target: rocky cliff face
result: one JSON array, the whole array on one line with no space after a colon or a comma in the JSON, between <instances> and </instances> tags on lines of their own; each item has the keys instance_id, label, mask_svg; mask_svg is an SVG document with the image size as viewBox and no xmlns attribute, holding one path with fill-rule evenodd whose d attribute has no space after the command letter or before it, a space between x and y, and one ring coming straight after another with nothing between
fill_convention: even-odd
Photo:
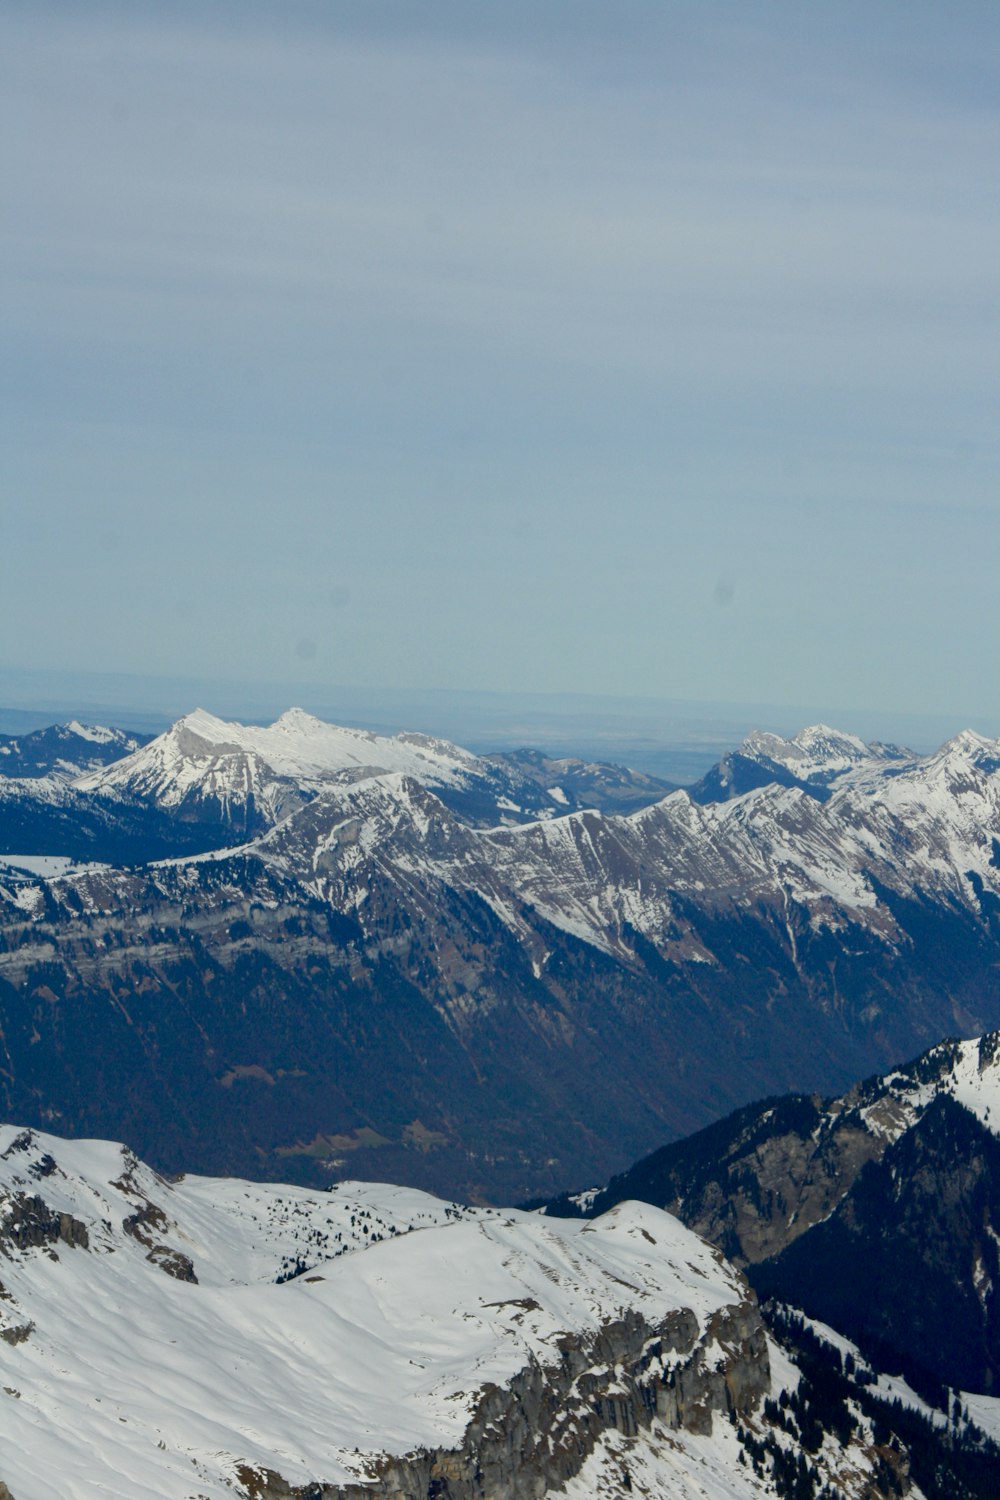
<instances>
[{"instance_id":1,"label":"rocky cliff face","mask_svg":"<svg viewBox=\"0 0 1000 1500\"><path fill-rule=\"evenodd\" d=\"M410 1500L415 1496L449 1500L542 1500L579 1474L602 1434L612 1431L630 1438L647 1431L656 1417L667 1430L710 1435L713 1422L731 1415L752 1418L771 1386L766 1334L752 1295L717 1314L703 1334L690 1311L675 1312L656 1324L632 1315L609 1322L594 1338L567 1337L560 1340L558 1364L532 1364L503 1387L490 1386L480 1395L460 1447L426 1451L373 1464L365 1484L292 1486L271 1471L243 1475L249 1493L267 1500Z\"/></svg>"},{"instance_id":2,"label":"rocky cliff face","mask_svg":"<svg viewBox=\"0 0 1000 1500\"><path fill-rule=\"evenodd\" d=\"M953 1387L992 1394L1000 1384L1000 1032L973 1041L943 1043L907 1065L858 1085L836 1100L791 1096L744 1109L687 1140L661 1149L597 1192L555 1201L549 1212L599 1214L625 1198L638 1198L665 1206L747 1268L760 1293L792 1303L845 1333L888 1368L905 1369L920 1388Z\"/></svg>"},{"instance_id":3,"label":"rocky cliff face","mask_svg":"<svg viewBox=\"0 0 1000 1500\"><path fill-rule=\"evenodd\" d=\"M624 1198L635 1197L667 1207L739 1265L751 1265L778 1253L836 1209L868 1162L879 1160L892 1138L893 1121L901 1128L905 1112L895 1099L881 1100L863 1116L852 1093L837 1101L815 1096L789 1095L749 1106L681 1142L663 1148L613 1179L606 1187L587 1196L587 1212L599 1213ZM548 1206L555 1213L580 1213L577 1198L567 1195Z\"/></svg>"},{"instance_id":4,"label":"rocky cliff face","mask_svg":"<svg viewBox=\"0 0 1000 1500\"><path fill-rule=\"evenodd\" d=\"M752 1271L762 1294L780 1297L843 1331L886 1368L903 1368L920 1388L943 1382L952 1388L992 1395L1000 1388L1000 1143L962 1104L944 1094L930 1102L913 1125L862 1170L829 1217Z\"/></svg>"}]
</instances>

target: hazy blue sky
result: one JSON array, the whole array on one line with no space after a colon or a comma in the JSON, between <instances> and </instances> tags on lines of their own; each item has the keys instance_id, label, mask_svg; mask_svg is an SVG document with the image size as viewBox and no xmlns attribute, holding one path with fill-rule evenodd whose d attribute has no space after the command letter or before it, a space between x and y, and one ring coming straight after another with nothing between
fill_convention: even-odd
<instances>
[{"instance_id":1,"label":"hazy blue sky","mask_svg":"<svg viewBox=\"0 0 1000 1500\"><path fill-rule=\"evenodd\" d=\"M0 556L0 666L403 687L587 692L993 715L1000 700L998 426L1000 383L1000 7L995 3L543 3L346 3L82 5L6 0L0 25L3 532Z\"/></svg>"}]
</instances>

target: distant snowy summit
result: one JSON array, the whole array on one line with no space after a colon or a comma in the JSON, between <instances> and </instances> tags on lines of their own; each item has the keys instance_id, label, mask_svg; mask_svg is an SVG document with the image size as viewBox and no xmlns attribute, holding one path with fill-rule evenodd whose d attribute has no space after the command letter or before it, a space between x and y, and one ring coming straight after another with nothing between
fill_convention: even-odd
<instances>
[{"instance_id":1,"label":"distant snowy summit","mask_svg":"<svg viewBox=\"0 0 1000 1500\"><path fill-rule=\"evenodd\" d=\"M408 731L391 736L329 724L295 707L268 726L250 726L222 720L200 709L180 719L167 732L103 769L77 779L75 790L147 803L184 817L214 818L249 831L272 825L325 788L390 773L402 773L441 795L456 810L475 823L508 823L555 816L602 794L625 796L629 787L640 788L634 800L653 801L670 788L652 778L611 767L589 767L583 762L506 756L480 757L443 739ZM562 770L567 787L554 783Z\"/></svg>"},{"instance_id":2,"label":"distant snowy summit","mask_svg":"<svg viewBox=\"0 0 1000 1500\"><path fill-rule=\"evenodd\" d=\"M906 765L921 759L903 747L875 742L867 743L857 736L839 731L823 723L805 727L791 739L766 731L754 731L690 789L692 797L698 802L713 802L739 796L757 787L770 784L797 785L819 797L825 796L831 784L845 775L862 769Z\"/></svg>"},{"instance_id":3,"label":"distant snowy summit","mask_svg":"<svg viewBox=\"0 0 1000 1500\"><path fill-rule=\"evenodd\" d=\"M139 749L150 737L113 728L84 725L74 720L64 725L55 725L23 735L0 735L0 776L32 779L50 776L67 780L75 779L85 772L98 770Z\"/></svg>"},{"instance_id":4,"label":"distant snowy summit","mask_svg":"<svg viewBox=\"0 0 1000 1500\"><path fill-rule=\"evenodd\" d=\"M103 795L114 794L174 811L178 816L215 814L220 820L250 828L269 825L313 797L322 786L392 771L404 771L433 786L456 786L476 773L476 757L455 747L416 736L387 737L330 725L294 707L265 728L224 721L200 709L181 718L165 733L109 767L76 781L77 790Z\"/></svg>"},{"instance_id":5,"label":"distant snowy summit","mask_svg":"<svg viewBox=\"0 0 1000 1500\"><path fill-rule=\"evenodd\" d=\"M865 742L860 737L837 730L821 723L806 727L791 739L756 730L745 739L741 748L743 754L792 767L801 778L818 777L831 778L864 762L879 761L902 761L914 759L912 753L899 746Z\"/></svg>"}]
</instances>

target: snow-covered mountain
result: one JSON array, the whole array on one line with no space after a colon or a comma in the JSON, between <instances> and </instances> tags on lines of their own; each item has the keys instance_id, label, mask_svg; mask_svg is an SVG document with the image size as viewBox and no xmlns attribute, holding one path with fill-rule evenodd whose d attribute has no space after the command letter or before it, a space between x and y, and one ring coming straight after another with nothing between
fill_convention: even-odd
<instances>
[{"instance_id":1,"label":"snow-covered mountain","mask_svg":"<svg viewBox=\"0 0 1000 1500\"><path fill-rule=\"evenodd\" d=\"M822 723L806 727L790 739L762 731L754 731L742 742L741 753L749 758L786 766L794 771L799 780L832 780L861 765L873 762L898 762L913 758L912 753L899 746L865 742L858 736L840 731Z\"/></svg>"},{"instance_id":2,"label":"snow-covered mountain","mask_svg":"<svg viewBox=\"0 0 1000 1500\"><path fill-rule=\"evenodd\" d=\"M815 725L790 741L755 734L743 747L766 746L771 760L832 782L821 805L802 788L769 783L744 796L702 806L683 790L627 816L607 816L593 809L565 812L569 799L553 787L541 821L474 832L456 799L479 792L496 767L449 743L411 734L388 738L337 728L292 709L269 727L231 725L199 711L107 769L75 780L73 793L116 794L174 812L211 803L227 820L278 828L252 845L254 856L290 874L339 910L351 902L342 882L363 891L369 860L477 891L516 930L525 924L513 914L525 901L555 924L605 949L621 949L626 926L661 944L672 923L675 896L695 894L714 903L776 898L807 903L815 921L842 920L834 907L886 929L892 920L876 899L875 888L940 893L975 907L986 890L999 889L993 839L1000 834L1000 744L965 731L932 756L917 758ZM526 818L524 791L505 782L503 789L523 796L517 804L493 783L486 799L496 824L497 803ZM553 818L553 799L565 813ZM44 791L58 801L58 786Z\"/></svg>"},{"instance_id":3,"label":"snow-covered mountain","mask_svg":"<svg viewBox=\"0 0 1000 1500\"><path fill-rule=\"evenodd\" d=\"M104 726L85 725L74 720L64 725L55 725L21 735L0 735L0 777L32 778L54 776L67 781L89 771L94 771L133 752L147 742L150 736Z\"/></svg>"},{"instance_id":4,"label":"snow-covered mountain","mask_svg":"<svg viewBox=\"0 0 1000 1500\"><path fill-rule=\"evenodd\" d=\"M966 732L929 757L861 755L817 796L803 786L774 783L704 806L682 789L625 816L580 809L528 822L484 826L453 803L481 764L463 752L404 737L381 742L292 719L286 728L255 729L231 752L263 796L287 770L290 808L271 798L276 821L238 844L134 868L71 872L58 879L0 879L0 1017L9 1059L0 1080L6 1111L40 1124L55 1117L77 1130L126 1134L163 1166L183 1161L197 1133L206 1170L294 1174L320 1183L352 1169L490 1197L538 1194L565 1182L582 1149L599 1174L753 1096L801 1085L830 1091L941 1036L1000 1026L1000 744ZM216 729L211 751L180 758L202 790L229 760ZM120 776L171 738L167 736L101 774ZM260 771L255 746L292 745ZM373 759L399 754L402 766L387 770L362 763L374 744ZM94 790L101 805L134 810L139 802ZM109 1089L125 1058L134 1089ZM170 822L172 809L148 804L147 812Z\"/></svg>"},{"instance_id":5,"label":"snow-covered mountain","mask_svg":"<svg viewBox=\"0 0 1000 1500\"><path fill-rule=\"evenodd\" d=\"M806 1426L832 1410L767 1332L744 1281L715 1251L666 1213L641 1204L622 1204L598 1220L566 1222L510 1210L469 1209L400 1188L347 1182L329 1194L235 1180L164 1180L120 1145L72 1140L0 1126L0 1336L4 1344L0 1423L0 1480L13 1500L136 1500L290 1500L353 1500L425 1495L450 1500L668 1495L685 1500L737 1500L790 1494L789 1478L815 1495L828 1483L850 1499L920 1492L908 1484L904 1451L877 1437L871 1418L846 1411L813 1443Z\"/></svg>"},{"instance_id":6,"label":"snow-covered mountain","mask_svg":"<svg viewBox=\"0 0 1000 1500\"><path fill-rule=\"evenodd\" d=\"M226 722L200 709L184 717L143 748L107 768L77 782L78 789L122 795L179 811L200 803L212 805L226 821L254 825L254 812L266 824L273 823L331 781L356 779L382 772L400 771L434 786L458 785L476 773L477 758L449 744L419 736L385 737L326 724L298 709L290 709L268 727Z\"/></svg>"},{"instance_id":7,"label":"snow-covered mountain","mask_svg":"<svg viewBox=\"0 0 1000 1500\"><path fill-rule=\"evenodd\" d=\"M527 939L538 916L597 947L627 957L633 931L654 942L662 954L712 961L712 954L693 947L689 924L677 909L689 901L716 909L764 904L806 912L812 927L839 929L846 920L870 928L889 942L898 937L896 919L881 891L957 902L979 917L991 895L1000 900L1000 777L1000 744L964 733L928 757L887 774L867 766L836 786L823 804L799 789L772 785L728 802L699 806L682 790L630 815L618 817L587 810L514 828L471 829L412 777L399 772L332 788L246 849L246 855L292 879L338 911L351 911L365 927L372 880L390 874L403 902L415 901L413 879L479 895L511 930Z\"/></svg>"},{"instance_id":8,"label":"snow-covered mountain","mask_svg":"<svg viewBox=\"0 0 1000 1500\"><path fill-rule=\"evenodd\" d=\"M131 864L230 846L274 825L329 787L394 772L405 773L435 792L462 820L475 826L495 826L557 816L582 805L614 809L648 805L670 790L670 785L626 768L573 761L550 761L534 752L481 757L443 740L411 732L388 736L328 724L294 708L266 727L224 721L199 709L156 738L72 723L19 738L0 738L0 853L72 863Z\"/></svg>"},{"instance_id":9,"label":"snow-covered mountain","mask_svg":"<svg viewBox=\"0 0 1000 1500\"><path fill-rule=\"evenodd\" d=\"M797 1305L856 1339L871 1358L907 1372L918 1387L947 1385L991 1396L1000 1382L1000 1031L976 1039L940 1043L910 1063L869 1079L836 1098L792 1095L748 1106L682 1142L663 1147L601 1188L555 1200L546 1212L599 1215L634 1197L669 1209L745 1267L761 1293Z\"/></svg>"},{"instance_id":10,"label":"snow-covered mountain","mask_svg":"<svg viewBox=\"0 0 1000 1500\"><path fill-rule=\"evenodd\" d=\"M479 757L445 740L409 732L388 736L328 724L298 709L290 709L269 726L246 725L221 720L201 709L187 715L156 739L111 766L76 780L76 790L155 806L178 816L217 822L247 834L273 825L328 787L391 773L403 774L436 792L464 820L486 826L554 816L576 806L624 798L638 804L653 801L666 790L660 782L620 768L565 763L565 788L557 783L559 765L553 762L551 775L540 774L536 757L522 765L518 756Z\"/></svg>"},{"instance_id":11,"label":"snow-covered mountain","mask_svg":"<svg viewBox=\"0 0 1000 1500\"><path fill-rule=\"evenodd\" d=\"M919 758L903 747L876 742L868 743L854 735L818 723L805 728L790 740L767 731L753 731L736 750L727 753L690 791L693 800L703 803L727 800L762 786L773 784L801 787L820 799L824 799L831 784L856 771L868 768L891 769L914 762Z\"/></svg>"}]
</instances>

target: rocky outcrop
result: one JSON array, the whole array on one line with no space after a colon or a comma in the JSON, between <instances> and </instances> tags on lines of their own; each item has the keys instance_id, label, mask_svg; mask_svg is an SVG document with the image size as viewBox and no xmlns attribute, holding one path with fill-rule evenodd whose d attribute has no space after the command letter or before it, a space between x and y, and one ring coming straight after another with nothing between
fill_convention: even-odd
<instances>
[{"instance_id":1,"label":"rocky outcrop","mask_svg":"<svg viewBox=\"0 0 1000 1500\"><path fill-rule=\"evenodd\" d=\"M762 1140L721 1167L718 1177L705 1183L701 1193L665 1204L700 1235L723 1248L737 1265L753 1265L776 1254L832 1212L850 1188L867 1162L881 1159L888 1137L860 1128L858 1121L823 1118L821 1101L815 1100L817 1127L809 1135L792 1130Z\"/></svg>"},{"instance_id":2,"label":"rocky outcrop","mask_svg":"<svg viewBox=\"0 0 1000 1500\"><path fill-rule=\"evenodd\" d=\"M196 1284L197 1278L192 1261L187 1254L156 1238L157 1233L166 1234L169 1229L169 1222L163 1210L148 1200L144 1200L142 1206L123 1220L122 1226L125 1232L147 1250L147 1259L175 1279Z\"/></svg>"},{"instance_id":3,"label":"rocky outcrop","mask_svg":"<svg viewBox=\"0 0 1000 1500\"><path fill-rule=\"evenodd\" d=\"M89 1238L86 1226L67 1212L54 1212L40 1196L17 1193L8 1199L5 1216L0 1224L0 1248L8 1244L19 1250L49 1246L61 1242L73 1248L88 1248Z\"/></svg>"},{"instance_id":4,"label":"rocky outcrop","mask_svg":"<svg viewBox=\"0 0 1000 1500\"><path fill-rule=\"evenodd\" d=\"M692 1311L672 1312L655 1327L634 1311L603 1327L596 1337L566 1336L559 1343L559 1363L547 1366L532 1361L506 1387L485 1386L459 1449L423 1451L374 1461L364 1483L329 1486L320 1482L295 1488L274 1472L244 1467L239 1474L246 1494L254 1500L476 1500L540 1500L578 1474L604 1431L611 1429L632 1437L657 1418L668 1428L710 1433L714 1416L731 1413L744 1417L756 1409L769 1387L770 1375L766 1337L756 1302L750 1294L742 1301L717 1312L702 1335Z\"/></svg>"},{"instance_id":5,"label":"rocky outcrop","mask_svg":"<svg viewBox=\"0 0 1000 1500\"><path fill-rule=\"evenodd\" d=\"M35 1327L33 1323L29 1322L11 1326L0 1330L0 1339L12 1347L24 1342L29 1338L34 1331Z\"/></svg>"}]
</instances>

